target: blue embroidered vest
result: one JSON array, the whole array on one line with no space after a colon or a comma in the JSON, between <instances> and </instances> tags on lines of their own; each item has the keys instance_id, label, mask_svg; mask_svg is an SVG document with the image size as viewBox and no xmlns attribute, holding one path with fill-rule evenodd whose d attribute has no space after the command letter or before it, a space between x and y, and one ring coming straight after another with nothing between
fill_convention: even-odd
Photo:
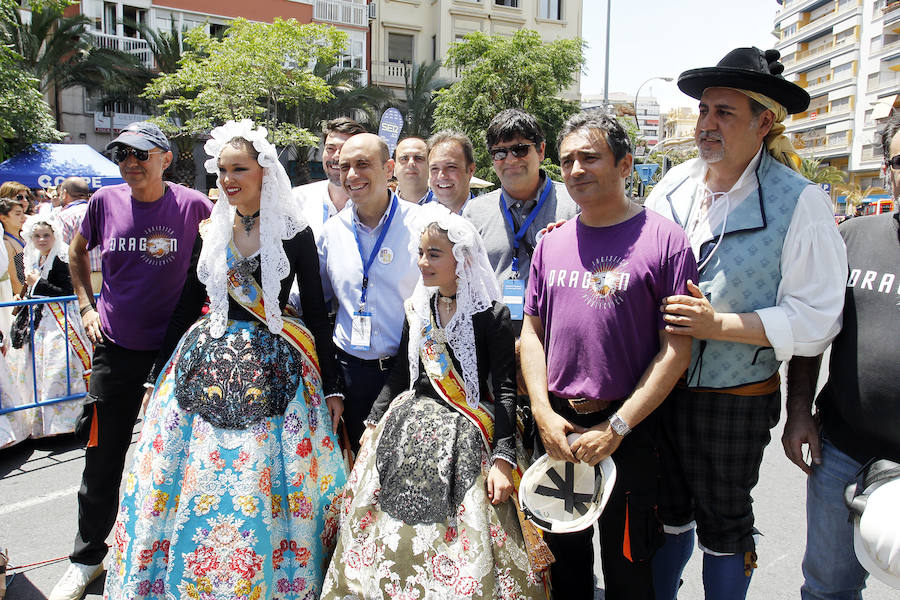
<instances>
[{"instance_id":1,"label":"blue embroidered vest","mask_svg":"<svg viewBox=\"0 0 900 600\"><path fill-rule=\"evenodd\" d=\"M756 172L759 183L759 192L744 199L727 217L725 232L719 247L700 273L699 287L710 301L714 309L719 312L746 313L776 305L777 290L781 280L781 257L784 240L799 196L810 182L795 172L774 160L767 151L763 151ZM739 343L711 340L693 340L691 364L686 375L689 387L712 388L729 388L765 381L776 372L780 364L776 359L772 348ZM670 212L665 215L683 226L679 214L690 214L674 208L673 195L682 185L693 186L689 178L677 178L668 183L664 179L657 187L665 185L661 191L667 201L654 208ZM701 244L698 264L702 264L714 249L721 233L718 229L712 233L715 237Z\"/></svg>"}]
</instances>

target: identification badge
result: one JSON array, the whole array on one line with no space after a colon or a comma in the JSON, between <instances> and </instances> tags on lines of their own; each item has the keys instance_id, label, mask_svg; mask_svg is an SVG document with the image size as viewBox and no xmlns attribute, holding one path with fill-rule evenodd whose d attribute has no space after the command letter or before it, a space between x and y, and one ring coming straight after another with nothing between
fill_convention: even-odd
<instances>
[{"instance_id":1,"label":"identification badge","mask_svg":"<svg viewBox=\"0 0 900 600\"><path fill-rule=\"evenodd\" d=\"M358 311L353 314L351 332L351 349L359 351L369 351L371 343L371 313L363 311Z\"/></svg>"},{"instance_id":2,"label":"identification badge","mask_svg":"<svg viewBox=\"0 0 900 600\"><path fill-rule=\"evenodd\" d=\"M510 310L510 316L512 320L524 320L525 283L523 280L515 279L508 279L503 282L502 289L502 298L504 302Z\"/></svg>"}]
</instances>

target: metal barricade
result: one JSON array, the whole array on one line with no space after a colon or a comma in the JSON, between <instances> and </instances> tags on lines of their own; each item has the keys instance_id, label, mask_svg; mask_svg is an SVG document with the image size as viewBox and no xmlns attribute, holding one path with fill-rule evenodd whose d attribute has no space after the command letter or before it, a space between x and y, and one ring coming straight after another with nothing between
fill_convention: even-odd
<instances>
[{"instance_id":1,"label":"metal barricade","mask_svg":"<svg viewBox=\"0 0 900 600\"><path fill-rule=\"evenodd\" d=\"M32 385L32 403L9 407L4 407L0 397L0 415L18 411L32 409L85 398L86 392L72 394L72 388L70 362L71 358L69 334L69 319L73 309L76 316L78 312L76 295L67 296L32 298L16 301L0 302L0 308L21 306L23 310L28 310L29 330L29 339L28 350L30 354ZM38 402L38 392L34 337L35 331L34 321L35 307L39 308L48 303L61 303L64 317L66 381L66 395ZM10 337L10 331L3 332L4 338ZM76 308L72 309L73 302Z\"/></svg>"}]
</instances>

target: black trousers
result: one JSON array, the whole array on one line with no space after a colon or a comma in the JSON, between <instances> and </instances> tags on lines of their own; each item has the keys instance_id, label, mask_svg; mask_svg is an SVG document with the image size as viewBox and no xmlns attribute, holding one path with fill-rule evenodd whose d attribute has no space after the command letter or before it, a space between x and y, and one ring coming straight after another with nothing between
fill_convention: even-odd
<instances>
[{"instance_id":1,"label":"black trousers","mask_svg":"<svg viewBox=\"0 0 900 600\"><path fill-rule=\"evenodd\" d=\"M364 422L387 379L394 361L386 361L391 364L384 363L387 370L381 370L377 361L365 361L343 352L337 351L338 364L344 379L344 390L345 396L343 417L354 453L359 452L359 441L365 428Z\"/></svg>"},{"instance_id":2,"label":"black trousers","mask_svg":"<svg viewBox=\"0 0 900 600\"><path fill-rule=\"evenodd\" d=\"M600 546L606 600L654 600L652 582L651 558L663 541L661 525L656 512L659 490L659 465L656 441L656 425L652 415L624 438L612 457L616 465L616 485L599 520ZM593 599L593 569L594 557L592 539L594 527L581 532L564 534L545 534L545 539L557 560L551 567L551 580L554 600ZM585 427L597 425L609 416L605 413L579 415L568 406L553 399L554 409L569 421Z\"/></svg>"},{"instance_id":3,"label":"black trousers","mask_svg":"<svg viewBox=\"0 0 900 600\"><path fill-rule=\"evenodd\" d=\"M106 539L114 525L119 501L119 491L126 456L145 389L143 385L157 355L157 351L139 351L127 349L105 340L94 348L93 369L90 381L89 404L85 404L82 417L79 421L77 432L86 441L93 419L96 406L98 446L86 448L84 469L78 497L78 530L70 559L75 563L99 564L107 553Z\"/></svg>"}]
</instances>

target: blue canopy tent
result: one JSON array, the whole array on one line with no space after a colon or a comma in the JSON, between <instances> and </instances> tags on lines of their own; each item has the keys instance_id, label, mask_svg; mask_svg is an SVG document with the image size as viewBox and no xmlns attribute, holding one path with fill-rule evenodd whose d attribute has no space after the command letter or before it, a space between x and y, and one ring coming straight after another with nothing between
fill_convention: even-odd
<instances>
[{"instance_id":1,"label":"blue canopy tent","mask_svg":"<svg viewBox=\"0 0 900 600\"><path fill-rule=\"evenodd\" d=\"M86 144L37 144L0 164L0 182L9 181L17 181L31 188L56 186L68 177L79 176L85 179L91 189L96 189L102 186L124 183L117 165Z\"/></svg>"}]
</instances>

